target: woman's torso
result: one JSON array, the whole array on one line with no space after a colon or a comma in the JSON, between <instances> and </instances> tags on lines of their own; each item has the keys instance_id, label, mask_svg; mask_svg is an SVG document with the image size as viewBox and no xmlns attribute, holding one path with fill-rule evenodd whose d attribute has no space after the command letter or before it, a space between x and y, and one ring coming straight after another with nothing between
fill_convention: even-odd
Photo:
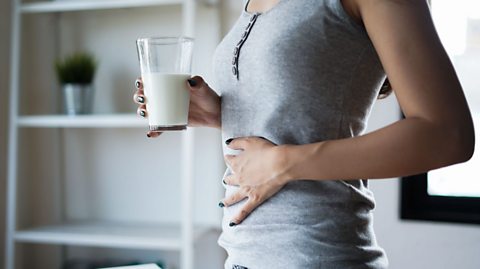
<instances>
[{"instance_id":1,"label":"woman's torso","mask_svg":"<svg viewBox=\"0 0 480 269\"><path fill-rule=\"evenodd\" d=\"M243 11L230 31L218 46L214 58L214 67L217 89L222 97L222 137L224 141L230 138L246 136L262 136L277 144L304 144L359 135L364 132L368 116L385 76L377 55L364 29L346 14L339 0L281 0L272 9L258 16L242 45L235 65L234 50L254 14ZM266 201L238 226L229 227L228 223L245 201L224 209L223 230L218 242L230 254L225 265L229 269L233 263L253 269L274 268L385 268L387 262L383 250L377 246L373 232L371 211L374 207L373 194L367 189L367 180L332 180L320 181L300 180L288 184L278 193ZM235 191L237 187L224 185L227 197ZM232 173L228 167L224 175ZM232 72L233 67L238 68L236 73ZM229 150L224 146L225 154Z\"/></svg>"}]
</instances>

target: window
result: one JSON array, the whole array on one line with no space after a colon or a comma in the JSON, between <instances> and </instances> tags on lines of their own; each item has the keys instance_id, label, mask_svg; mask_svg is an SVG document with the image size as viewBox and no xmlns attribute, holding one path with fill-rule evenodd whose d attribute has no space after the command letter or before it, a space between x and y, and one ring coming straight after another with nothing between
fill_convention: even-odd
<instances>
[{"instance_id":1,"label":"window","mask_svg":"<svg viewBox=\"0 0 480 269\"><path fill-rule=\"evenodd\" d=\"M402 179L402 188L401 217L405 219L416 219L474 223L480 223L480 174L478 168L480 164L480 143L477 137L475 154L469 162L431 171L427 174L416 175ZM431 5L433 19L441 39L454 65L465 92L472 114L477 135L480 131L480 0L458 0L454 1L432 0Z\"/></svg>"}]
</instances>

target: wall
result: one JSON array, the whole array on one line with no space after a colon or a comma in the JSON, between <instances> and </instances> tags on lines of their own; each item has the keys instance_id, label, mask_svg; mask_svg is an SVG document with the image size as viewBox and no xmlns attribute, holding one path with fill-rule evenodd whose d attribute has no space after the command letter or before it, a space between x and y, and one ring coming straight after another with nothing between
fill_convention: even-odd
<instances>
[{"instance_id":1,"label":"wall","mask_svg":"<svg viewBox=\"0 0 480 269\"><path fill-rule=\"evenodd\" d=\"M0 1L0 36L4 37L0 42L0 96L3 98L0 98L0 243L0 268L3 268L4 253L5 219L5 201L6 193L5 195L6 183L6 150L7 140L6 142L7 134L8 98L9 94L8 93L9 70L8 66L9 62L9 37L10 17L10 1Z\"/></svg>"}]
</instances>

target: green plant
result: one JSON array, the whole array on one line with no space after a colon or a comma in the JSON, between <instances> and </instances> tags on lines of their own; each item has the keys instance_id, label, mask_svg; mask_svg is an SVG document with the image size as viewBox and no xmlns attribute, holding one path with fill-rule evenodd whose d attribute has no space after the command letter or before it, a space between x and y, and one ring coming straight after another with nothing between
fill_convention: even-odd
<instances>
[{"instance_id":1,"label":"green plant","mask_svg":"<svg viewBox=\"0 0 480 269\"><path fill-rule=\"evenodd\" d=\"M62 84L72 83L77 84L88 84L92 83L95 73L97 65L97 61L92 54L85 52L78 52L68 56L63 59L56 60L55 64L55 68L59 82Z\"/></svg>"}]
</instances>

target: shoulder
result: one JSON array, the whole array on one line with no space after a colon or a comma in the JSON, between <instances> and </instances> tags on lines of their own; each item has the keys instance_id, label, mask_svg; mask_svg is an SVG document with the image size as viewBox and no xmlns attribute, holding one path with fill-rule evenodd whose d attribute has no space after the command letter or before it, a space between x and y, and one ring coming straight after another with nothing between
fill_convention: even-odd
<instances>
[{"instance_id":1,"label":"shoulder","mask_svg":"<svg viewBox=\"0 0 480 269\"><path fill-rule=\"evenodd\" d=\"M388 7L414 6L425 5L425 3L428 3L428 0L384 0L339 0L342 4L346 12L356 21L361 24L363 24L364 16L366 12L365 11L377 8Z\"/></svg>"}]
</instances>

